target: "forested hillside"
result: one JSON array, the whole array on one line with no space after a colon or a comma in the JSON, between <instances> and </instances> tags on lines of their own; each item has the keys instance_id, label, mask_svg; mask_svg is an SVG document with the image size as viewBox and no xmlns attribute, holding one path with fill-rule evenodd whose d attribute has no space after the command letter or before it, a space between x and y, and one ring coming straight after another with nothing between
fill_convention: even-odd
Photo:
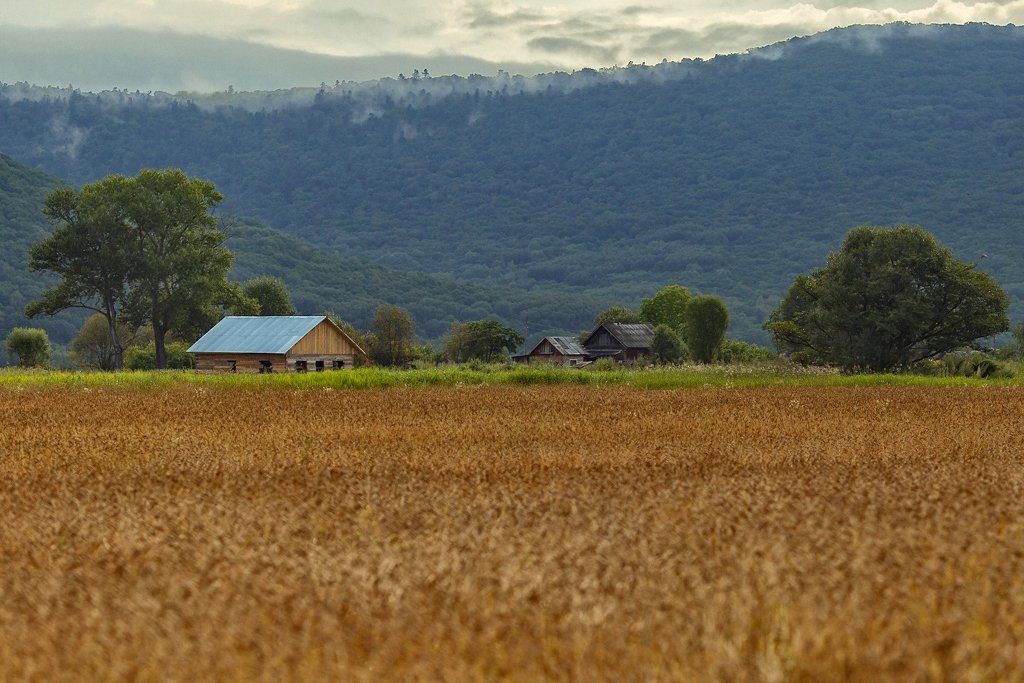
<instances>
[{"instance_id":1,"label":"forested hillside","mask_svg":"<svg viewBox=\"0 0 1024 683\"><path fill-rule=\"evenodd\" d=\"M249 220L228 221L227 245L236 256L231 280L245 280L261 275L274 275L284 280L300 313L317 314L330 309L360 329L369 329L375 308L384 302L404 307L413 318L421 339L438 340L454 322L493 318L511 321L517 328L534 336L559 330L561 325L569 324L572 331L587 329L599 304L595 299L574 300L567 297L546 296L538 292L522 292L502 287L460 282L448 276L406 272L379 266L365 259L318 248L286 233Z\"/></svg>"},{"instance_id":2,"label":"forested hillside","mask_svg":"<svg viewBox=\"0 0 1024 683\"><path fill-rule=\"evenodd\" d=\"M556 330L564 317L551 313L560 307L573 309L573 301L556 301L484 285L460 283L449 277L402 272L378 266L367 259L316 248L300 239L251 220L228 217L222 224L235 260L230 276L235 282L269 274L283 278L297 307L302 314L317 314L329 309L363 330L369 327L376 305L389 302L405 307L412 314L422 339L438 339L453 321L489 318L517 319L520 330L526 323L534 332ZM55 343L65 344L76 334L87 311L68 311L53 317L41 316L29 321L23 316L24 306L54 280L46 274L27 270L28 248L45 234L48 227L40 210L47 192L64 183L49 175L23 166L0 153L0 286L0 342L16 326L42 327ZM592 300L583 316L570 321L578 330L588 326L597 303ZM0 366L7 357L0 343Z\"/></svg>"},{"instance_id":3,"label":"forested hillside","mask_svg":"<svg viewBox=\"0 0 1024 683\"><path fill-rule=\"evenodd\" d=\"M538 79L424 78L326 86L316 93L226 94L204 101L119 92L100 95L10 86L0 89L0 151L80 183L114 172L135 174L140 168L177 166L216 183L233 212L257 217L323 248L368 258L393 269L426 271L505 288L504 300L479 303L513 325L538 314L571 332L603 305L633 305L669 282L725 297L733 315L731 336L764 341L760 326L797 274L819 266L848 230L860 224L920 223L964 260L980 262L1011 294L1013 319L1024 317L1024 171L1024 28L980 25L927 27L897 25L844 29L713 60L550 75Z\"/></svg>"},{"instance_id":4,"label":"forested hillside","mask_svg":"<svg viewBox=\"0 0 1024 683\"><path fill-rule=\"evenodd\" d=\"M28 321L23 313L26 304L38 295L42 288L52 283L52 279L42 274L32 273L26 267L29 247L40 239L46 232L46 223L40 209L48 192L60 184L57 179L44 173L26 168L5 155L0 154L0 366L7 360L3 342L12 328L22 326L42 327L55 339L67 340L76 332L83 316L70 315Z\"/></svg>"}]
</instances>

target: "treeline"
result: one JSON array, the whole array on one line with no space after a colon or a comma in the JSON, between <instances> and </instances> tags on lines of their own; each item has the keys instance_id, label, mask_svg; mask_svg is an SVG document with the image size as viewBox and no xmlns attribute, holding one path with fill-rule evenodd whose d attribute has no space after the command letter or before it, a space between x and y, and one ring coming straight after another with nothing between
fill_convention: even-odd
<instances>
[{"instance_id":1,"label":"treeline","mask_svg":"<svg viewBox=\"0 0 1024 683\"><path fill-rule=\"evenodd\" d=\"M215 182L228 199L225 206L303 238L316 247L371 260L389 269L426 272L488 286L494 300L480 292L479 311L458 318L496 317L510 325L542 319L546 329L576 329L602 305L636 302L668 281L722 296L731 313L731 336L766 343L761 326L797 274L812 269L855 225L923 224L964 259L983 263L1010 295L1013 317L1024 317L1024 235L1014 227L1024 208L1024 181L1019 150L1024 148L1024 58L1020 28L975 25L940 27L861 27L793 41L765 50L688 64L671 79L592 78L581 87L503 90L487 86L435 96L425 85L418 100L382 97L373 109L343 87L328 87L310 104L254 111L228 104L208 109L184 101L154 106L115 105L86 93L0 101L0 150L80 183L112 173L173 166ZM294 263L275 271L287 278Z\"/></svg>"},{"instance_id":2,"label":"treeline","mask_svg":"<svg viewBox=\"0 0 1024 683\"><path fill-rule=\"evenodd\" d=\"M211 182L189 177L179 169L145 169L135 177L111 175L77 190L61 186L46 195L41 209L53 229L29 247L27 268L59 278L25 306L26 317L53 316L75 308L94 312L71 343L74 359L80 366L111 370L133 367L126 359L147 333L151 341L153 369L175 368L174 351L188 363L187 345L226 316L293 316L299 313L283 280L266 274L240 284L227 279L234 259L213 210L224 198ZM1009 331L1009 299L999 284L972 263L961 261L922 227L901 225L892 227L861 226L848 233L841 249L828 254L825 267L797 277L765 324L779 350L797 362L841 367L846 372L908 371L967 349L977 351L982 340ZM726 349L729 309L719 297L693 294L675 283L642 300L638 311L618 305L605 310L594 320L601 334L617 339L619 351L628 347L654 363L704 362L774 358L773 352L741 341ZM387 366L410 366L414 360L455 362L507 360L526 340L524 334L495 320L452 321L440 352L419 342L413 318L400 305L384 304L376 307L371 329L363 332L331 310L324 312L364 350L355 359ZM47 367L50 361L49 337L43 329L18 327L8 334L4 348L24 367ZM990 358L958 364L958 373L981 376L1009 375ZM579 339L588 349L595 333ZM599 360L614 360L596 349ZM628 345L620 335L633 336Z\"/></svg>"}]
</instances>

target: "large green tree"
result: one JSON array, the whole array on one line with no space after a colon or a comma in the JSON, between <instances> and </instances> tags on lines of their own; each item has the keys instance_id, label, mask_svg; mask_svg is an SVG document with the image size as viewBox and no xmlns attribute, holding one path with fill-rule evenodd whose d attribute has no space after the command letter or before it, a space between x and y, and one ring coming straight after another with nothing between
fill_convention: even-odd
<instances>
[{"instance_id":1,"label":"large green tree","mask_svg":"<svg viewBox=\"0 0 1024 683\"><path fill-rule=\"evenodd\" d=\"M798 277L765 326L772 333L780 350L814 362L825 362L850 370L882 371L906 367L1008 329L1007 297L996 282L970 264L958 260L929 233L920 227L902 225L891 228L863 226L849 232L840 250L828 255L825 267Z\"/></svg>"},{"instance_id":2,"label":"large green tree","mask_svg":"<svg viewBox=\"0 0 1024 683\"><path fill-rule=\"evenodd\" d=\"M119 322L116 336L121 346L115 345L114 338L109 331L106 317L99 313L95 313L84 320L79 332L70 343L71 357L79 367L109 371L116 369L115 364L119 348L125 350L136 340L137 332L124 322Z\"/></svg>"},{"instance_id":3,"label":"large green tree","mask_svg":"<svg viewBox=\"0 0 1024 683\"><path fill-rule=\"evenodd\" d=\"M128 207L133 203L133 180L120 176L110 176L76 191L69 188L59 188L46 197L42 210L53 228L50 234L30 248L29 269L36 271L51 271L61 277L58 283L42 292L41 297L26 306L26 315L31 318L41 314L52 315L69 308L83 308L97 312L104 317L113 352L112 362L115 368L121 368L123 348L119 333L119 316L128 294L137 252Z\"/></svg>"},{"instance_id":4,"label":"large green tree","mask_svg":"<svg viewBox=\"0 0 1024 683\"><path fill-rule=\"evenodd\" d=\"M708 295L699 295L690 301L686 310L686 342L695 360L704 363L709 363L716 359L723 343L729 324L728 308L720 298Z\"/></svg>"},{"instance_id":5,"label":"large green tree","mask_svg":"<svg viewBox=\"0 0 1024 683\"><path fill-rule=\"evenodd\" d=\"M450 328L444 342L443 355L449 361L460 362L476 359L490 362L498 360L513 352L525 341L523 335L516 330L493 320L479 320L465 323L455 322Z\"/></svg>"},{"instance_id":6,"label":"large green tree","mask_svg":"<svg viewBox=\"0 0 1024 683\"><path fill-rule=\"evenodd\" d=\"M242 283L242 292L244 296L255 301L258 305L258 316L289 316L297 314L297 310L292 302L290 294L286 285L280 278L269 276L261 276Z\"/></svg>"},{"instance_id":7,"label":"large green tree","mask_svg":"<svg viewBox=\"0 0 1024 683\"><path fill-rule=\"evenodd\" d=\"M400 366L410 362L414 355L416 340L415 326L411 317L405 309L395 305L383 304L376 308L371 331L366 340L369 346L368 353L377 364L385 366Z\"/></svg>"},{"instance_id":8,"label":"large green tree","mask_svg":"<svg viewBox=\"0 0 1024 683\"><path fill-rule=\"evenodd\" d=\"M136 262L132 272L132 287L127 303L127 312L136 323L148 322L153 327L157 369L166 368L166 338L169 331L177 330L181 336L191 336L206 327L219 316L222 310L237 301L241 292L226 279L233 260L231 252L223 245L226 236L217 229L217 220L210 212L223 198L211 182L189 177L179 169L159 170L142 170L134 181L133 195L128 211L133 232Z\"/></svg>"},{"instance_id":9,"label":"large green tree","mask_svg":"<svg viewBox=\"0 0 1024 683\"><path fill-rule=\"evenodd\" d=\"M652 298L642 298L640 308L640 315L643 321L650 323L655 326L666 325L674 330L679 334L683 334L686 321L686 309L692 298L690 291L686 288L677 284L673 284L661 289Z\"/></svg>"},{"instance_id":10,"label":"large green tree","mask_svg":"<svg viewBox=\"0 0 1024 683\"><path fill-rule=\"evenodd\" d=\"M240 289L226 280L233 256L223 245L224 238L211 211L222 198L211 183L188 176L180 170L143 170L137 177L109 176L78 191L63 188L48 195L42 210L54 225L54 231L30 249L30 269L54 271L62 279L25 308L28 315L52 314L70 307L89 308L105 316L114 352L113 366L121 368L123 351L118 322L122 315L136 325L149 324L153 328L157 368L166 368L165 342L171 329L184 337L204 330L222 314L223 308L240 300Z\"/></svg>"}]
</instances>

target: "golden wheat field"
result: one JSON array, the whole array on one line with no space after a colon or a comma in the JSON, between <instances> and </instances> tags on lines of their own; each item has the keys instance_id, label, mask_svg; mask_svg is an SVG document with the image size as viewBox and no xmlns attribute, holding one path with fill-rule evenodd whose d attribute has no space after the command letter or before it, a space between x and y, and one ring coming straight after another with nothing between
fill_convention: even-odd
<instances>
[{"instance_id":1,"label":"golden wheat field","mask_svg":"<svg viewBox=\"0 0 1024 683\"><path fill-rule=\"evenodd\" d=\"M378 681L411 680L732 681L1023 680L1024 668L1024 389L818 388L653 390L559 386L290 391L183 386L158 390L25 388L0 392L0 681L61 681Z\"/></svg>"}]
</instances>

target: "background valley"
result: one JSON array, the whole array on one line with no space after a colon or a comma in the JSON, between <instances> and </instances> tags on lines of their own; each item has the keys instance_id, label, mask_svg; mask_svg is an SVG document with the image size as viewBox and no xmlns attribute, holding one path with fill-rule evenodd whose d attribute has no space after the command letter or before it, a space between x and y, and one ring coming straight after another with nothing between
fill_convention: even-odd
<instances>
[{"instance_id":1,"label":"background valley","mask_svg":"<svg viewBox=\"0 0 1024 683\"><path fill-rule=\"evenodd\" d=\"M1024 28L986 26L898 26L846 28L716 59L522 77L436 76L423 66L392 79L259 93L234 92L200 95L44 88L22 83L0 85L0 267L0 336L19 323L23 306L46 282L25 269L25 251L46 229L38 209L46 192L62 183L80 185L113 173L135 174L141 169L174 167L213 181L226 197L222 209L238 280L268 273L285 279L302 314L332 309L357 326L366 326L377 303L395 303L410 310L422 339L438 339L454 320L496 318L527 333L528 344L542 334L579 332L607 305L632 306L672 282L725 299L732 315L731 337L767 343L762 324L798 274L820 266L850 228L863 224L921 224L961 257L993 275L1011 297L1011 320L1024 318L1024 78ZM42 322L57 342L67 342L81 319L67 314Z\"/></svg>"}]
</instances>

